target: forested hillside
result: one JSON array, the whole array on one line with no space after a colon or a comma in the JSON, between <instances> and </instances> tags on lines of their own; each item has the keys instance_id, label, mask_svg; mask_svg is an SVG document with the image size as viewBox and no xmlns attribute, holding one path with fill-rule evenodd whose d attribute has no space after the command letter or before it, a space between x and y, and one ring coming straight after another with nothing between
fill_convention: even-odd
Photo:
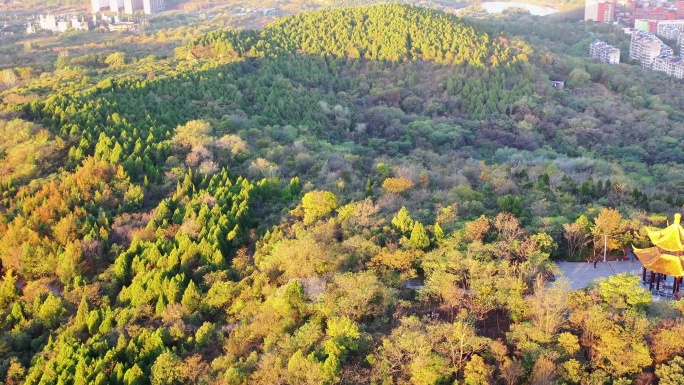
<instances>
[{"instance_id":1,"label":"forested hillside","mask_svg":"<svg viewBox=\"0 0 684 385\"><path fill-rule=\"evenodd\" d=\"M399 4L320 11L285 17L261 30L221 30L198 37L170 58L130 57L123 53L60 57L54 68L3 91L0 127L0 256L4 277L0 286L0 376L6 384L390 384L621 384L682 383L682 301L654 302L633 275L615 277L572 293L567 281L548 282L556 270L552 260L583 260L602 253L604 235L613 254L630 245L647 246L644 226L661 226L684 202L682 85L641 70L591 63L514 37L518 27L499 22L478 24L432 10ZM553 89L549 79L567 79L566 90ZM653 80L665 85L653 97ZM551 32L546 39L567 38Z\"/></svg>"}]
</instances>

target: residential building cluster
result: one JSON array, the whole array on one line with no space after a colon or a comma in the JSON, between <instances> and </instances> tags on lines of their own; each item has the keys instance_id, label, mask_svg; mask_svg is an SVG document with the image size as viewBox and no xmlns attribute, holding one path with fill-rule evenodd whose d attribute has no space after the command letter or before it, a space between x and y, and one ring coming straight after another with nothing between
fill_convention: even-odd
<instances>
[{"instance_id":1,"label":"residential building cluster","mask_svg":"<svg viewBox=\"0 0 684 385\"><path fill-rule=\"evenodd\" d=\"M614 64L618 64L620 61L620 50L604 41L598 40L598 39L591 43L589 49L589 53L591 57L605 63Z\"/></svg>"},{"instance_id":2,"label":"residential building cluster","mask_svg":"<svg viewBox=\"0 0 684 385\"><path fill-rule=\"evenodd\" d=\"M662 21L657 23L656 30L656 34L661 37L667 39L677 41L682 30L684 30L684 20L673 20L671 21Z\"/></svg>"},{"instance_id":3,"label":"residential building cluster","mask_svg":"<svg viewBox=\"0 0 684 385\"><path fill-rule=\"evenodd\" d=\"M657 71L664 72L679 79L684 79L684 61L681 56L674 56L673 49L664 44L655 34L639 30L634 30L632 34L630 46L630 59L639 61L642 67Z\"/></svg>"},{"instance_id":4,"label":"residential building cluster","mask_svg":"<svg viewBox=\"0 0 684 385\"><path fill-rule=\"evenodd\" d=\"M643 7L641 8L635 8L632 13L633 19L669 20L676 20L676 13L674 10L670 10L663 7Z\"/></svg>"},{"instance_id":5,"label":"residential building cluster","mask_svg":"<svg viewBox=\"0 0 684 385\"><path fill-rule=\"evenodd\" d=\"M273 14L277 12L277 8L264 8L260 9L248 8L241 8L238 12L233 15L238 17L247 16L254 14L261 13L259 14L266 15Z\"/></svg>"},{"instance_id":6,"label":"residential building cluster","mask_svg":"<svg viewBox=\"0 0 684 385\"><path fill-rule=\"evenodd\" d=\"M154 14L162 12L165 10L165 0L91 0L91 9L92 13L97 13L103 11L108 11L120 13L131 14L142 12L146 14Z\"/></svg>"},{"instance_id":7,"label":"residential building cluster","mask_svg":"<svg viewBox=\"0 0 684 385\"><path fill-rule=\"evenodd\" d=\"M629 26L634 25L635 28L650 32L656 32L657 26L661 21L675 21L684 19L684 0L673 1L669 2L665 1L625 0L585 0L585 21L591 21L617 23Z\"/></svg>"},{"instance_id":8,"label":"residential building cluster","mask_svg":"<svg viewBox=\"0 0 684 385\"><path fill-rule=\"evenodd\" d=\"M55 32L64 32L70 29L77 30L88 30L89 26L88 22L82 20L75 16L67 17L48 14L44 16L41 13L36 23L28 22L26 33L35 33L38 29Z\"/></svg>"},{"instance_id":9,"label":"residential building cluster","mask_svg":"<svg viewBox=\"0 0 684 385\"><path fill-rule=\"evenodd\" d=\"M634 29L655 34L666 39L677 40L681 30L684 30L684 20L662 20L636 19L634 22Z\"/></svg>"},{"instance_id":10,"label":"residential building cluster","mask_svg":"<svg viewBox=\"0 0 684 385\"><path fill-rule=\"evenodd\" d=\"M631 37L630 50L629 59L639 61L642 67L646 68L653 69L654 62L657 57L665 57L673 55L673 50L662 42L658 37L651 33L638 30L634 30Z\"/></svg>"},{"instance_id":11,"label":"residential building cluster","mask_svg":"<svg viewBox=\"0 0 684 385\"><path fill-rule=\"evenodd\" d=\"M657 29L658 25L658 21L656 20L641 19L638 19L634 20L634 28L635 30L639 30L644 32L655 33Z\"/></svg>"},{"instance_id":12,"label":"residential building cluster","mask_svg":"<svg viewBox=\"0 0 684 385\"><path fill-rule=\"evenodd\" d=\"M678 43L680 51L684 53L684 0L670 1L620 0L620 7L618 11L618 0L585 0L585 21L605 22L623 26L629 26L633 25L633 29L624 28L626 33L631 33L629 59L639 62L642 67L657 71L663 72L680 79L684 79L684 58L680 56L674 56L674 50L660 39ZM590 56L602 62L613 64L618 64L620 59L620 50L603 41L597 39L590 44L589 51Z\"/></svg>"},{"instance_id":13,"label":"residential building cluster","mask_svg":"<svg viewBox=\"0 0 684 385\"><path fill-rule=\"evenodd\" d=\"M60 33L72 30L88 31L94 28L100 28L108 30L111 32L131 32L135 33L139 32L140 23L131 21L122 21L120 15L113 15L106 13L92 14L92 19L87 19L74 16L56 16L51 14L45 15L39 15L37 18L29 20L27 24L26 33L33 34L42 31L48 31Z\"/></svg>"}]
</instances>

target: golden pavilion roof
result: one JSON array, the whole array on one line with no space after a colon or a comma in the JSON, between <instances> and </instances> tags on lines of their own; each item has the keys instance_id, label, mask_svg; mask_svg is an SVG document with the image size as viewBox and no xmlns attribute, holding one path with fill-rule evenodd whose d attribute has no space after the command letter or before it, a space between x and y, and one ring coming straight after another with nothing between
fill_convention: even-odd
<instances>
[{"instance_id":1,"label":"golden pavilion roof","mask_svg":"<svg viewBox=\"0 0 684 385\"><path fill-rule=\"evenodd\" d=\"M653 231L648 231L648 235L654 245L665 251L676 252L684 251L684 228L680 225L681 217L680 213L675 214L673 223L665 229Z\"/></svg>"},{"instance_id":2,"label":"golden pavilion roof","mask_svg":"<svg viewBox=\"0 0 684 385\"><path fill-rule=\"evenodd\" d=\"M653 231L648 231L648 235L652 242L656 246L643 249L633 248L636 256L642 263L644 267L654 272L676 277L680 277L684 276L684 268L682 260L681 253L684 249L684 229L680 224L681 218L681 214L675 214L674 221L671 225L664 229ZM670 254L675 252L677 255Z\"/></svg>"},{"instance_id":3,"label":"golden pavilion roof","mask_svg":"<svg viewBox=\"0 0 684 385\"><path fill-rule=\"evenodd\" d=\"M665 253L663 253L656 247L649 248L643 249L634 248L634 252L637 257L642 263L644 267L654 272L676 277L680 277L684 276L684 268L682 264L682 258L678 256Z\"/></svg>"}]
</instances>

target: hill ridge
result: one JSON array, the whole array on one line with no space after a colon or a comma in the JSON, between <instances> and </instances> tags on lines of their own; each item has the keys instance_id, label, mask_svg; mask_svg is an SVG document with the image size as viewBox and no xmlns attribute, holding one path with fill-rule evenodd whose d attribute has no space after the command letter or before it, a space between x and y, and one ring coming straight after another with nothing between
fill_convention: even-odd
<instances>
[{"instance_id":1,"label":"hill ridge","mask_svg":"<svg viewBox=\"0 0 684 385\"><path fill-rule=\"evenodd\" d=\"M196 57L251 57L276 56L285 53L295 53L342 56L372 60L400 61L409 60L428 60L443 64L465 64L477 67L507 65L527 61L532 49L526 45L518 46L512 45L505 39L491 39L488 34L479 32L467 22L453 15L426 8L396 4L385 4L317 11L283 17L261 30L231 30L213 31L194 40L189 46L190 52Z\"/></svg>"}]
</instances>

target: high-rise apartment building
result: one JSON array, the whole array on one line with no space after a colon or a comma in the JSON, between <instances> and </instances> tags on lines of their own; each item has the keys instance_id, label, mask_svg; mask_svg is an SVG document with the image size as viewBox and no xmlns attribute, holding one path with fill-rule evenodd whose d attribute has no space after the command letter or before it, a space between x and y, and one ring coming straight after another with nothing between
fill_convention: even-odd
<instances>
[{"instance_id":1,"label":"high-rise apartment building","mask_svg":"<svg viewBox=\"0 0 684 385\"><path fill-rule=\"evenodd\" d=\"M596 40L590 44L589 49L589 53L591 57L605 63L614 64L618 64L620 61L620 50L604 41Z\"/></svg>"},{"instance_id":2,"label":"high-rise apartment building","mask_svg":"<svg viewBox=\"0 0 684 385\"><path fill-rule=\"evenodd\" d=\"M587 21L591 20L601 22L611 22L615 21L616 4L615 0L586 0L585 5L585 15L584 20Z\"/></svg>"},{"instance_id":3,"label":"high-rise apartment building","mask_svg":"<svg viewBox=\"0 0 684 385\"><path fill-rule=\"evenodd\" d=\"M108 8L109 6L109 1L107 0L91 0L91 11L92 13L96 13Z\"/></svg>"},{"instance_id":4,"label":"high-rise apartment building","mask_svg":"<svg viewBox=\"0 0 684 385\"><path fill-rule=\"evenodd\" d=\"M114 12L118 12L123 10L123 1L121 0L111 0L109 1L110 7L110 11Z\"/></svg>"},{"instance_id":5,"label":"high-rise apartment building","mask_svg":"<svg viewBox=\"0 0 684 385\"><path fill-rule=\"evenodd\" d=\"M143 0L143 5L144 13L147 14L154 14L162 12L165 10L165 4L164 0Z\"/></svg>"},{"instance_id":6,"label":"high-rise apartment building","mask_svg":"<svg viewBox=\"0 0 684 385\"><path fill-rule=\"evenodd\" d=\"M124 13L128 14L132 14L137 11L142 10L143 10L143 0L123 0L124 8Z\"/></svg>"},{"instance_id":7,"label":"high-rise apartment building","mask_svg":"<svg viewBox=\"0 0 684 385\"><path fill-rule=\"evenodd\" d=\"M642 67L646 68L653 69L655 60L658 57L665 57L673 55L673 50L662 42L662 41L653 34L637 30L634 30L632 34L630 46L630 52L629 56L631 60L636 60L640 62Z\"/></svg>"}]
</instances>

